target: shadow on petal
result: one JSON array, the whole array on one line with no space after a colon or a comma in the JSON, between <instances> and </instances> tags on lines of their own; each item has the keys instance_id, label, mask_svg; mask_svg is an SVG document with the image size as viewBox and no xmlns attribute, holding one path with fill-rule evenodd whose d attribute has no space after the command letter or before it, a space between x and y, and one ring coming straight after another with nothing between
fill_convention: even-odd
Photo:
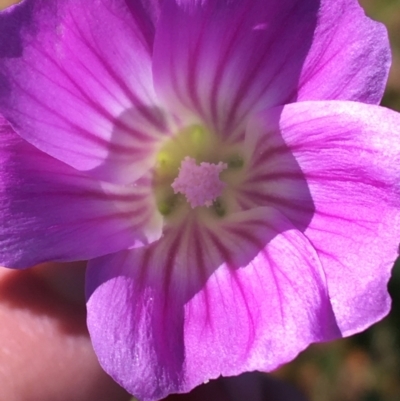
<instances>
[{"instance_id":1,"label":"shadow on petal","mask_svg":"<svg viewBox=\"0 0 400 401\"><path fill-rule=\"evenodd\" d=\"M23 48L22 29L27 29L24 27L28 26L31 27L32 21L32 14L34 7L33 1L24 1L23 4L16 6L12 13L12 17L8 16L9 12L8 10L2 11L3 15L0 15L0 37L8 39L0 41L0 57L5 57L12 58L22 56Z\"/></svg>"},{"instance_id":2,"label":"shadow on petal","mask_svg":"<svg viewBox=\"0 0 400 401\"><path fill-rule=\"evenodd\" d=\"M154 167L156 151L160 148L164 140L171 135L171 131L170 122L164 110L156 106L148 106L143 104L137 99L132 99L132 103L136 103L135 105L125 110L116 118L112 120L113 126L112 133L105 146L108 151L101 164L88 172L90 175L103 180L115 183L132 184L150 170Z\"/></svg>"}]
</instances>

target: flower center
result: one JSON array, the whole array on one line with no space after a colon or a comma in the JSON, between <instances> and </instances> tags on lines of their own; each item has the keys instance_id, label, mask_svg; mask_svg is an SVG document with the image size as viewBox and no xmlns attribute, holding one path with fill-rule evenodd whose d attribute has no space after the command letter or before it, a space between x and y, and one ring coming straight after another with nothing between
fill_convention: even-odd
<instances>
[{"instance_id":1,"label":"flower center","mask_svg":"<svg viewBox=\"0 0 400 401\"><path fill-rule=\"evenodd\" d=\"M178 176L171 185L175 193L183 193L193 209L198 206L211 206L214 200L220 196L222 191L226 184L219 179L219 174L228 167L226 163L219 162L218 164L213 164L206 162L202 162L198 166L193 158L187 156L182 161Z\"/></svg>"},{"instance_id":2,"label":"flower center","mask_svg":"<svg viewBox=\"0 0 400 401\"><path fill-rule=\"evenodd\" d=\"M210 213L222 217L227 213L228 198L232 198L232 192L243 174L244 160L240 155L242 150L241 144L232 144L223 142L219 137L202 126L198 125L192 125L184 128L172 138L165 142L157 155L153 179L153 188L159 212L170 221L177 219L194 209L196 213ZM174 213L178 209L185 213ZM204 211L202 207L210 208Z\"/></svg>"}]
</instances>

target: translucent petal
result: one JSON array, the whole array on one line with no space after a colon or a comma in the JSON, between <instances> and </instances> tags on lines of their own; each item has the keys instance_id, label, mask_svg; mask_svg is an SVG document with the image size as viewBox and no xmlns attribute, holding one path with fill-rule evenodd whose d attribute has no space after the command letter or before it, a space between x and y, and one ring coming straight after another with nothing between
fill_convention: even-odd
<instances>
[{"instance_id":1,"label":"translucent petal","mask_svg":"<svg viewBox=\"0 0 400 401\"><path fill-rule=\"evenodd\" d=\"M100 1L67 0L41 1L28 0L0 14L0 26L7 40L0 46L0 111L11 123L14 129L26 140L43 151L79 170L88 172L99 179L116 182L133 182L149 168L152 156L160 139L169 132L165 113L160 107L153 89L151 66L151 54L154 29L150 4L148 12L141 1L132 2L104 0Z\"/></svg>"},{"instance_id":2,"label":"translucent petal","mask_svg":"<svg viewBox=\"0 0 400 401\"><path fill-rule=\"evenodd\" d=\"M362 330L383 317L388 312L390 304L387 286L392 266L396 257L400 233L399 191L400 142L399 133L400 117L398 113L376 106L350 102L331 101L327 102L302 102L263 112L253 118L247 130L247 139L257 150L259 164L243 187L248 200L248 208L252 205L251 200L277 208L291 220L307 237L316 249L326 276L335 315L342 333L348 335ZM270 139L281 137L280 141Z\"/></svg>"},{"instance_id":3,"label":"translucent petal","mask_svg":"<svg viewBox=\"0 0 400 401\"><path fill-rule=\"evenodd\" d=\"M20 138L3 119L0 119L0 264L9 267L27 267L46 261L68 261L89 259L130 247L143 245L158 239L161 235L162 221L156 210L151 194L151 185L143 179L134 186L119 186L95 180L42 152Z\"/></svg>"},{"instance_id":4,"label":"translucent petal","mask_svg":"<svg viewBox=\"0 0 400 401\"><path fill-rule=\"evenodd\" d=\"M278 212L270 208L260 208L228 216L216 223L215 218L198 220L189 218L166 230L161 240L147 247L118 253L90 261L87 278L88 306L88 325L95 350L104 369L133 394L143 401L160 399L171 393L188 391L202 382L220 375L228 376L255 369L270 370L294 357L311 342L330 339L340 335L335 322L327 294L325 278L315 251L305 236L298 231Z\"/></svg>"}]
</instances>

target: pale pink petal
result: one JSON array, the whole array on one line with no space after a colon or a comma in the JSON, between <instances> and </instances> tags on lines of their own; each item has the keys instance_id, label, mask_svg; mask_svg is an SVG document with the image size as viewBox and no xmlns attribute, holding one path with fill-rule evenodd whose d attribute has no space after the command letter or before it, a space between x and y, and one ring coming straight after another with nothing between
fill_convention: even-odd
<instances>
[{"instance_id":1,"label":"pale pink petal","mask_svg":"<svg viewBox=\"0 0 400 401\"><path fill-rule=\"evenodd\" d=\"M88 259L124 249L149 243L159 238L161 234L161 219L157 216L150 192L152 187L142 179L134 186L124 187L94 180L65 164L40 151L20 138L2 118L0 121L0 266L24 268L45 261L68 261Z\"/></svg>"},{"instance_id":2,"label":"pale pink petal","mask_svg":"<svg viewBox=\"0 0 400 401\"><path fill-rule=\"evenodd\" d=\"M142 175L151 164L149 160L160 138L168 133L168 121L164 111L160 109L153 87L151 67L151 55L153 43L155 13L157 13L157 2L110 0L95 1L73 0L35 1L27 0L7 10L0 15L1 34L7 37L0 49L0 111L12 124L17 133L43 151L82 171L88 171L100 179L118 182L131 182Z\"/></svg>"},{"instance_id":3,"label":"pale pink petal","mask_svg":"<svg viewBox=\"0 0 400 401\"><path fill-rule=\"evenodd\" d=\"M248 200L247 207L263 204L275 207L287 216L310 240L317 252L325 272L334 312L343 336L361 331L384 316L388 312L390 304L387 285L397 252L400 236L400 217L399 212L400 196L399 175L400 157L399 114L380 107L350 102L332 101L328 102L303 102L264 112L253 118L248 128L247 139L250 148L257 148L256 168L249 168L252 173L244 186L242 196Z\"/></svg>"},{"instance_id":4,"label":"pale pink petal","mask_svg":"<svg viewBox=\"0 0 400 401\"><path fill-rule=\"evenodd\" d=\"M342 0L277 0L215 1L164 0L156 33L153 70L156 90L162 100L168 104L178 116L201 120L222 135L237 135L250 113L266 108L295 101L299 95L303 99L355 99L368 102L379 102L385 86L389 64L390 52L385 30L382 26L366 17L356 1Z\"/></svg>"},{"instance_id":5,"label":"pale pink petal","mask_svg":"<svg viewBox=\"0 0 400 401\"><path fill-rule=\"evenodd\" d=\"M366 17L364 11L356 1L350 0L321 0L318 22L312 43L303 66L298 86L297 100L351 100L374 104L380 104L386 85L391 61L391 55L387 31L384 25Z\"/></svg>"},{"instance_id":6,"label":"pale pink petal","mask_svg":"<svg viewBox=\"0 0 400 401\"><path fill-rule=\"evenodd\" d=\"M88 306L88 325L95 350L104 369L116 380L142 401L158 400L170 393L187 391L207 380L222 375L227 376L258 369L271 370L294 357L311 342L331 339L340 335L328 299L325 278L316 253L306 237L298 231L278 212L270 208L260 208L228 216L223 219L206 216L198 222L189 218L181 224L167 229L161 240L147 247L118 253L90 261L87 278Z\"/></svg>"}]
</instances>

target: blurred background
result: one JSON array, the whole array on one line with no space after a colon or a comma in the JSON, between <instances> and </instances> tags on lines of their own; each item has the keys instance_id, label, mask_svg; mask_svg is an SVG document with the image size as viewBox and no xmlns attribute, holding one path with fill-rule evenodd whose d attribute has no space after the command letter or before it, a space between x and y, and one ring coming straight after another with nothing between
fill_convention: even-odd
<instances>
[{"instance_id":1,"label":"blurred background","mask_svg":"<svg viewBox=\"0 0 400 401\"><path fill-rule=\"evenodd\" d=\"M365 332L349 338L326 344L313 345L299 356L296 360L273 373L274 376L289 382L299 389L311 401L400 401L400 262L396 262L389 288L393 301L392 311L385 319ZM400 0L359 0L369 16L384 23L388 29L393 53L393 64L386 92L382 104L387 107L400 111ZM14 2L13 0L0 0L0 9Z\"/></svg>"}]
</instances>

